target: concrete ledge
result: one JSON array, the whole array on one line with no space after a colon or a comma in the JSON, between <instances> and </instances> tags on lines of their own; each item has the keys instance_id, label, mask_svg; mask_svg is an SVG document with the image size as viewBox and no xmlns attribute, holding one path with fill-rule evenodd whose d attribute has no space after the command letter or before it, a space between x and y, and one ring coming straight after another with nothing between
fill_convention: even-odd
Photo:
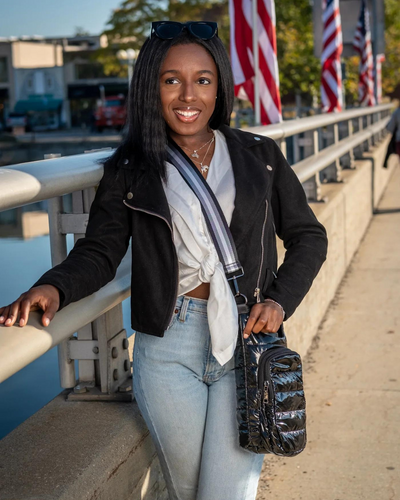
<instances>
[{"instance_id":1,"label":"concrete ledge","mask_svg":"<svg viewBox=\"0 0 400 500\"><path fill-rule=\"evenodd\" d=\"M135 402L124 403L102 402L65 402L65 396L70 390L66 390L0 441L0 500L129 500L133 499L164 500L168 498L156 453L148 431Z\"/></svg>"},{"instance_id":2,"label":"concrete ledge","mask_svg":"<svg viewBox=\"0 0 400 500\"><path fill-rule=\"evenodd\" d=\"M0 441L0 500L167 500L167 494L156 453L148 431L135 402L65 402L66 390ZM387 138L368 153L368 158L358 161L356 170L343 170L344 183L323 185L323 195L328 197L328 203L311 205L317 216L327 229L329 241L328 257L315 281L311 290L293 316L285 324L290 347L299 351L304 355L309 347L320 323L371 220L374 206L380 198L392 174L397 158L393 157L387 170L381 167L389 139ZM283 249L280 245L279 257L283 260Z\"/></svg>"}]
</instances>

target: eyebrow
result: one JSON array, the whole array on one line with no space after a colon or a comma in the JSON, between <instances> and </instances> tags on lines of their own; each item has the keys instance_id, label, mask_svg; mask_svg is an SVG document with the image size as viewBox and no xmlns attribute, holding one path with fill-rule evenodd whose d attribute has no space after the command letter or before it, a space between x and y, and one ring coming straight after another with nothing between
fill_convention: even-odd
<instances>
[{"instance_id":1,"label":"eyebrow","mask_svg":"<svg viewBox=\"0 0 400 500\"><path fill-rule=\"evenodd\" d=\"M166 73L179 74L179 71L177 70L166 70L159 76L161 77L165 75ZM196 73L199 74L209 74L213 76L215 76L213 72L209 70L200 70Z\"/></svg>"}]
</instances>

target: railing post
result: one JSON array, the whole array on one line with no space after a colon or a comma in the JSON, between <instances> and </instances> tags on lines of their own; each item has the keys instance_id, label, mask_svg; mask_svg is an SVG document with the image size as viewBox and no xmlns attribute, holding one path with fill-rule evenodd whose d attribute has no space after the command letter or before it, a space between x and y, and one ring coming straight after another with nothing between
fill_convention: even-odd
<instances>
[{"instance_id":1,"label":"railing post","mask_svg":"<svg viewBox=\"0 0 400 500\"><path fill-rule=\"evenodd\" d=\"M345 158L348 163L344 165L344 168L354 169L355 167L355 160L354 149L351 149ZM348 137L352 136L354 132L354 128L352 119L351 119L347 121L348 133Z\"/></svg>"},{"instance_id":2,"label":"railing post","mask_svg":"<svg viewBox=\"0 0 400 500\"><path fill-rule=\"evenodd\" d=\"M281 150L281 151L285 158L287 158L287 146L285 138L281 138L279 141L279 146Z\"/></svg>"},{"instance_id":3,"label":"railing post","mask_svg":"<svg viewBox=\"0 0 400 500\"><path fill-rule=\"evenodd\" d=\"M48 199L49 236L50 240L51 258L52 267L61 263L67 256L67 248L66 235L60 232L59 221L59 214L64 211L63 200L63 196ZM60 343L57 347L60 381L61 388L70 388L74 386L76 382L75 366L73 360L71 360L68 353L68 348L69 338ZM49 159L61 157L61 154L45 154L43 159Z\"/></svg>"},{"instance_id":4,"label":"railing post","mask_svg":"<svg viewBox=\"0 0 400 500\"><path fill-rule=\"evenodd\" d=\"M339 157L337 157L333 163L327 167L321 170L322 181L323 183L332 182L341 182L341 170L342 170ZM333 123L333 144L337 144L339 141L339 127L338 123Z\"/></svg>"},{"instance_id":5,"label":"railing post","mask_svg":"<svg viewBox=\"0 0 400 500\"><path fill-rule=\"evenodd\" d=\"M293 134L293 162L294 164L299 162L300 160L300 153L299 138L299 134L295 134L294 136Z\"/></svg>"},{"instance_id":6,"label":"railing post","mask_svg":"<svg viewBox=\"0 0 400 500\"><path fill-rule=\"evenodd\" d=\"M340 163L340 159L338 156L335 161L334 179L332 180L335 182L340 182L342 178L341 173L342 168ZM339 124L335 122L334 127L334 144L337 144L339 141Z\"/></svg>"},{"instance_id":7,"label":"railing post","mask_svg":"<svg viewBox=\"0 0 400 500\"><path fill-rule=\"evenodd\" d=\"M372 114L370 114L366 116L367 126L368 129L371 126L372 122ZM373 136L372 136L367 139L368 149L368 150L370 149L373 144L374 146L374 141Z\"/></svg>"},{"instance_id":8,"label":"railing post","mask_svg":"<svg viewBox=\"0 0 400 500\"><path fill-rule=\"evenodd\" d=\"M383 132L384 131L380 130L377 135L378 141L382 141L381 140L383 136ZM381 111L378 111L377 116L377 122L379 123L382 119L382 115Z\"/></svg>"},{"instance_id":9,"label":"railing post","mask_svg":"<svg viewBox=\"0 0 400 500\"><path fill-rule=\"evenodd\" d=\"M74 392L80 394L85 393L87 390L83 384L84 382L94 386L95 384L95 369L93 360L89 359L78 359L79 381L78 386L74 388ZM94 198L94 188L90 188L82 191L77 191L72 193L72 213L85 215L87 218L91 202L88 198ZM77 337L78 341L91 340L93 339L92 332L92 328L91 324L85 325L77 331ZM75 226L74 231L74 244L81 238L85 238L86 226L87 222L83 221L83 226L79 227ZM89 191L93 192L92 196L89 195ZM77 222L79 217L74 217Z\"/></svg>"},{"instance_id":10,"label":"railing post","mask_svg":"<svg viewBox=\"0 0 400 500\"><path fill-rule=\"evenodd\" d=\"M366 142L362 143L354 150L357 158L361 158L363 154L364 151L367 151ZM358 132L360 132L364 129L363 124L363 118L361 115L358 119Z\"/></svg>"},{"instance_id":11,"label":"railing post","mask_svg":"<svg viewBox=\"0 0 400 500\"><path fill-rule=\"evenodd\" d=\"M319 172L318 172L311 178L303 183L303 188L309 201L321 201L321 184ZM319 150L319 132L317 128L313 132L313 145L314 155L318 154Z\"/></svg>"},{"instance_id":12,"label":"railing post","mask_svg":"<svg viewBox=\"0 0 400 500\"><path fill-rule=\"evenodd\" d=\"M316 128L313 132L313 149L314 149L313 153L314 155L318 154L319 150L319 130L317 129Z\"/></svg>"}]
</instances>

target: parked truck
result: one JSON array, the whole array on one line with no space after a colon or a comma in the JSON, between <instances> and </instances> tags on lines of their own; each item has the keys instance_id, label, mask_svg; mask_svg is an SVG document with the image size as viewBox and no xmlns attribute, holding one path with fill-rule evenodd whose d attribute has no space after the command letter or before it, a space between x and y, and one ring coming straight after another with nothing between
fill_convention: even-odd
<instances>
[{"instance_id":1,"label":"parked truck","mask_svg":"<svg viewBox=\"0 0 400 500\"><path fill-rule=\"evenodd\" d=\"M116 129L117 131L121 131L126 121L127 114L126 111L126 98L122 93L114 96L108 96L99 101L94 113L94 120L95 130L102 132L106 126Z\"/></svg>"}]
</instances>

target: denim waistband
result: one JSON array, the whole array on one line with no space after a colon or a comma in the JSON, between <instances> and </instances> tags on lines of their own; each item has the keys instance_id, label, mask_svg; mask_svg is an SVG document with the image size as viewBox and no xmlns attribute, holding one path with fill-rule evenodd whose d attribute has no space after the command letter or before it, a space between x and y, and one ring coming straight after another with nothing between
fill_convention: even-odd
<instances>
[{"instance_id":1,"label":"denim waistband","mask_svg":"<svg viewBox=\"0 0 400 500\"><path fill-rule=\"evenodd\" d=\"M189 311L200 312L206 313L207 311L207 306L208 300L191 297L183 295L182 295L177 298L176 305L177 308L181 308L184 302L186 302L185 307L185 309Z\"/></svg>"}]
</instances>

